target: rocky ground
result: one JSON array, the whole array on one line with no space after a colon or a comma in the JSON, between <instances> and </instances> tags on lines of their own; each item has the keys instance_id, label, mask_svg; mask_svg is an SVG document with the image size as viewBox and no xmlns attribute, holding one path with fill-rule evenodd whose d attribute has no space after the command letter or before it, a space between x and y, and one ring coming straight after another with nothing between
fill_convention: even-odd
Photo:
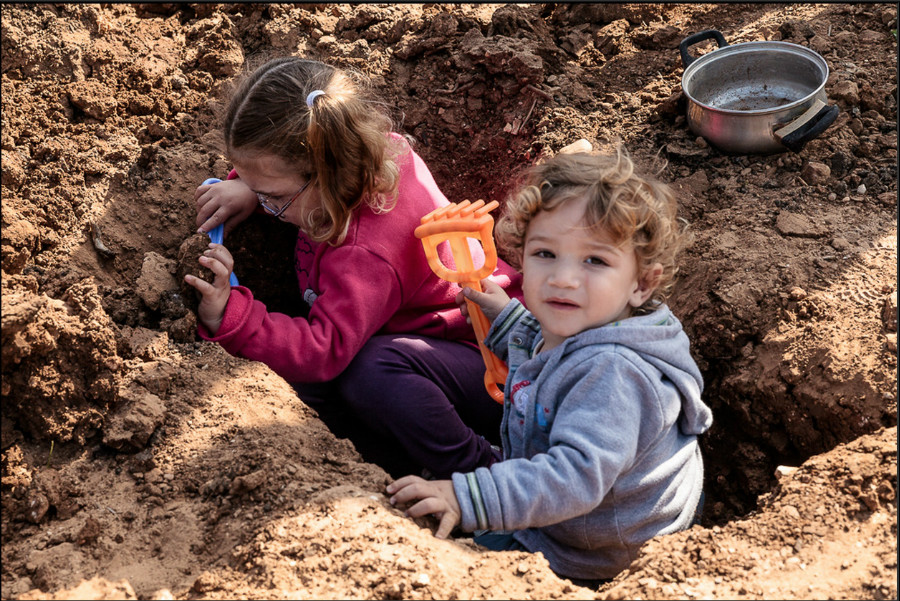
<instances>
[{"instance_id":1,"label":"rocky ground","mask_svg":"<svg viewBox=\"0 0 900 601\"><path fill-rule=\"evenodd\" d=\"M780 4L283 5L279 4L3 4L2 14L2 599L426 598L892 599L897 597L897 9L895 4ZM702 441L707 467L707 506L701 526L649 542L629 569L597 591L554 576L541 555L488 552L464 538L435 540L428 521L413 522L389 505L382 491L389 475L331 434L287 384L263 365L236 359L196 337L191 301L178 282L192 254L182 245L194 231L193 189L208 176L224 176L229 168L214 135L223 92L247 64L281 53L313 56L366 74L451 199L503 199L517 169L582 137L603 148L620 139L638 160L662 166L661 176L675 186L697 239L685 259L672 306L684 322L706 381L705 400L714 409L715 425ZM717 28L731 44L774 39L811 47L829 63L828 101L841 109L837 121L800 151L765 155L727 155L687 129L678 45L688 34ZM291 227L254 217L229 236L239 278L273 309L296 315L299 298L290 276Z\"/></svg>"}]
</instances>

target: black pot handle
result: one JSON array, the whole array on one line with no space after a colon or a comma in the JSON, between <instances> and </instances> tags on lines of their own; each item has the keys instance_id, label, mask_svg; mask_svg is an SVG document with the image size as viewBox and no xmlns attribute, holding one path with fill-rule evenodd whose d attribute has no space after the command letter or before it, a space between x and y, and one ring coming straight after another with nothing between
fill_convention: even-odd
<instances>
[{"instance_id":1,"label":"black pot handle","mask_svg":"<svg viewBox=\"0 0 900 601\"><path fill-rule=\"evenodd\" d=\"M719 48L721 48L729 45L725 40L723 35L718 30L708 29L691 35L684 39L679 45L679 49L684 68L686 68L699 57L691 56L688 51L689 47L700 42L710 39L715 39Z\"/></svg>"},{"instance_id":2,"label":"black pot handle","mask_svg":"<svg viewBox=\"0 0 900 601\"><path fill-rule=\"evenodd\" d=\"M813 139L823 132L834 122L838 115L840 109L835 105L827 105L817 112L815 116L811 119L807 123L781 138L780 141L785 147L794 152L800 152L807 142Z\"/></svg>"}]
</instances>

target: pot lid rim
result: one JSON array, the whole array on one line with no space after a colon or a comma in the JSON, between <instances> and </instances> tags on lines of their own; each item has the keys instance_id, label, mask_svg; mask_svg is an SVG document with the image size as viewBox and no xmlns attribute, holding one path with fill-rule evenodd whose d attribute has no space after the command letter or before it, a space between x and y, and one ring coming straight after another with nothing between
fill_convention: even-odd
<instances>
[{"instance_id":1,"label":"pot lid rim","mask_svg":"<svg viewBox=\"0 0 900 601\"><path fill-rule=\"evenodd\" d=\"M789 42L763 40L731 44L715 49L698 57L685 68L681 78L683 83L687 77L707 64L734 54L748 51L747 46L764 47L768 46L775 50L788 51L801 55L805 55L824 67L826 80L830 71L828 64L824 57L810 48Z\"/></svg>"}]
</instances>

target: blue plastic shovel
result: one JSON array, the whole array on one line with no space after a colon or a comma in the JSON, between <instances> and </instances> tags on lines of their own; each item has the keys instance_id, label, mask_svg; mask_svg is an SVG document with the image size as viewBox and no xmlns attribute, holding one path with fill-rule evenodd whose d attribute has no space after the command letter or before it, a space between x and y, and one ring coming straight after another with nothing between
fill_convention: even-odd
<instances>
[{"instance_id":1,"label":"blue plastic shovel","mask_svg":"<svg viewBox=\"0 0 900 601\"><path fill-rule=\"evenodd\" d=\"M224 223L217 226L208 232L208 235L211 241L216 244L223 244L224 236ZM239 286L238 279L232 270L230 277L230 286ZM205 180L202 185L207 185L217 183L223 181L217 178L210 178Z\"/></svg>"}]
</instances>

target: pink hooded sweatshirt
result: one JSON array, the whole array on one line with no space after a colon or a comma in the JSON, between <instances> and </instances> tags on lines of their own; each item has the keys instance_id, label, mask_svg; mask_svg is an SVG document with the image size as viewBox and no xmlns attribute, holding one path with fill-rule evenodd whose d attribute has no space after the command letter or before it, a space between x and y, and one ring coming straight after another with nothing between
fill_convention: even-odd
<instances>
[{"instance_id":1,"label":"pink hooded sweatshirt","mask_svg":"<svg viewBox=\"0 0 900 601\"><path fill-rule=\"evenodd\" d=\"M406 333L448 339L475 341L473 327L465 321L454 299L460 287L437 277L428 265L421 241L413 234L423 215L448 204L422 159L412 149L397 159L400 168L399 193L392 211L376 214L364 203L354 212L345 241L338 246L313 242L301 231L298 236L295 261L298 281L304 299L310 306L308 319L271 312L243 286L233 286L220 328L214 337L202 324L198 332L203 339L219 343L229 354L264 363L289 382L326 382L338 377L373 334ZM521 299L521 275L501 260L491 278L512 297ZM447 243L438 248L442 260L447 267L454 266ZM484 263L480 246L472 254L476 266ZM237 177L233 170L228 179Z\"/></svg>"}]
</instances>

